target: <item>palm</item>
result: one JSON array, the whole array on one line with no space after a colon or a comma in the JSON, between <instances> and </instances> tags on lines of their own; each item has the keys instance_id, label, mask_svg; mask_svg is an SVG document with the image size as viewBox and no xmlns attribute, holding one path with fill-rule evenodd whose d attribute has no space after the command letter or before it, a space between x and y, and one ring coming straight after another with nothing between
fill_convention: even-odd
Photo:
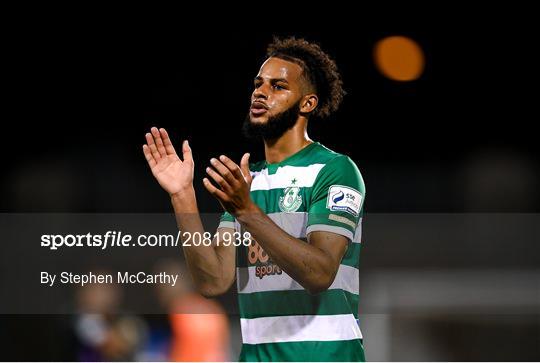
<instances>
[{"instance_id":1,"label":"palm","mask_svg":"<svg viewBox=\"0 0 540 363\"><path fill-rule=\"evenodd\" d=\"M152 128L152 133L146 134L147 145L143 145L143 152L154 176L158 182L169 194L173 194L192 185L193 179L193 170L194 166L189 145L185 141L182 149L184 160L182 161L177 154L165 129Z\"/></svg>"}]
</instances>

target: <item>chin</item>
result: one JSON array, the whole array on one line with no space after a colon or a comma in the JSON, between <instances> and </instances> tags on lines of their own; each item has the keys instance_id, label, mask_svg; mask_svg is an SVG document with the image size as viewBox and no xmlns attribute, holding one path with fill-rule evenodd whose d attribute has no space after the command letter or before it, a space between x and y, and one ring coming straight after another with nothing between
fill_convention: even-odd
<instances>
[{"instance_id":1,"label":"chin","mask_svg":"<svg viewBox=\"0 0 540 363\"><path fill-rule=\"evenodd\" d=\"M256 117L258 116L249 115L251 116L249 118L251 123L256 124L263 124L267 122L268 121L268 117L266 115L260 116Z\"/></svg>"}]
</instances>

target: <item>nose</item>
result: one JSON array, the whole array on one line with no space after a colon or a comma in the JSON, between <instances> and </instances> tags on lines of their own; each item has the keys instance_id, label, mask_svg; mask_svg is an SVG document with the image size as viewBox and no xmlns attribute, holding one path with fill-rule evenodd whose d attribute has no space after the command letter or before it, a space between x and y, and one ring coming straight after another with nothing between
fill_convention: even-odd
<instances>
[{"instance_id":1,"label":"nose","mask_svg":"<svg viewBox=\"0 0 540 363\"><path fill-rule=\"evenodd\" d=\"M252 98L255 100L259 99L263 99L265 100L268 98L266 90L264 84L254 89L254 90L252 94Z\"/></svg>"}]
</instances>

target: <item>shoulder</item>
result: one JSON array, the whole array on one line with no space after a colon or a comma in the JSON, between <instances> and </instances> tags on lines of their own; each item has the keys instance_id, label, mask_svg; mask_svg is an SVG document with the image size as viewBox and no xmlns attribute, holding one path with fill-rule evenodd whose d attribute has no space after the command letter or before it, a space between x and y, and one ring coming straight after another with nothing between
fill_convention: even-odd
<instances>
[{"instance_id":1,"label":"shoulder","mask_svg":"<svg viewBox=\"0 0 540 363\"><path fill-rule=\"evenodd\" d=\"M319 144L318 152L322 160L325 165L324 169L320 171L352 172L360 174L358 167L354 161L348 156L344 154L336 152L324 146Z\"/></svg>"},{"instance_id":2,"label":"shoulder","mask_svg":"<svg viewBox=\"0 0 540 363\"><path fill-rule=\"evenodd\" d=\"M316 163L327 164L333 161L334 159L342 157L343 155L330 149L323 145L315 141L314 146L308 156L312 162Z\"/></svg>"},{"instance_id":3,"label":"shoulder","mask_svg":"<svg viewBox=\"0 0 540 363\"><path fill-rule=\"evenodd\" d=\"M326 159L324 162L324 166L320 171L316 181L323 184L330 183L336 184L343 183L346 185L351 185L363 192L365 188L363 178L357 165L349 156L331 150L320 144L320 154Z\"/></svg>"}]
</instances>

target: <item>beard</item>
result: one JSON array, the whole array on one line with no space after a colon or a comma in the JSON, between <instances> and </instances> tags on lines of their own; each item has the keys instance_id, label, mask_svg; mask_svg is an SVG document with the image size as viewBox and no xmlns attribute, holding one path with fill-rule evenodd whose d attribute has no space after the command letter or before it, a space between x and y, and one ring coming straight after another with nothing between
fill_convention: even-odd
<instances>
[{"instance_id":1,"label":"beard","mask_svg":"<svg viewBox=\"0 0 540 363\"><path fill-rule=\"evenodd\" d=\"M274 140L279 138L287 131L295 126L300 112L300 100L286 110L276 115L269 117L266 123L256 123L251 121L249 112L243 124L243 134L250 139L256 139L261 138L264 140Z\"/></svg>"}]
</instances>

